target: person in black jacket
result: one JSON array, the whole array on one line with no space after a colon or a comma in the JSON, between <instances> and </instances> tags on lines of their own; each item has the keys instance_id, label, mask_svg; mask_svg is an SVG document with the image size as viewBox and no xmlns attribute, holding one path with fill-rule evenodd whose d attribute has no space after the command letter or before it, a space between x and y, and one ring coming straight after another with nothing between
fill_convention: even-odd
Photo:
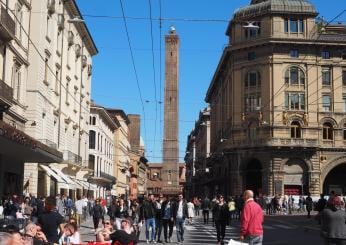
<instances>
[{"instance_id":1,"label":"person in black jacket","mask_svg":"<svg viewBox=\"0 0 346 245\"><path fill-rule=\"evenodd\" d=\"M156 221L155 219L156 225L156 229L157 243L162 243L161 238L161 236L163 224L162 215L163 217L162 208L162 204L164 200L164 197L161 193L158 200L156 200L155 208L157 209L155 210L156 216Z\"/></svg>"},{"instance_id":2,"label":"person in black jacket","mask_svg":"<svg viewBox=\"0 0 346 245\"><path fill-rule=\"evenodd\" d=\"M155 222L156 210L156 206L155 199L153 194L148 195L148 199L143 201L141 213L141 221L145 223L146 231L146 240L148 244L149 242L149 230L151 226L151 241L155 241L156 224Z\"/></svg>"},{"instance_id":3,"label":"person in black jacket","mask_svg":"<svg viewBox=\"0 0 346 245\"><path fill-rule=\"evenodd\" d=\"M165 198L163 202L161 207L162 217L162 221L164 232L164 238L166 243L170 243L173 232L173 208L173 202L169 198Z\"/></svg>"},{"instance_id":4,"label":"person in black jacket","mask_svg":"<svg viewBox=\"0 0 346 245\"><path fill-rule=\"evenodd\" d=\"M179 193L178 197L178 201L174 203L173 208L173 218L176 224L176 228L177 240L178 244L182 244L180 243L184 241L184 224L185 220L188 216L187 205L186 201L183 199L183 195Z\"/></svg>"},{"instance_id":5,"label":"person in black jacket","mask_svg":"<svg viewBox=\"0 0 346 245\"><path fill-rule=\"evenodd\" d=\"M218 202L214 205L213 210L214 218L217 234L217 242L222 245L224 244L224 240L226 227L228 220L229 214L229 210L224 198L223 194L218 197Z\"/></svg>"},{"instance_id":6,"label":"person in black jacket","mask_svg":"<svg viewBox=\"0 0 346 245\"><path fill-rule=\"evenodd\" d=\"M123 200L122 197L119 201L119 205L117 206L116 206L114 215L116 223L116 229L120 229L121 227L121 220L126 217L128 217L128 208L125 204L124 198Z\"/></svg>"},{"instance_id":7,"label":"person in black jacket","mask_svg":"<svg viewBox=\"0 0 346 245\"><path fill-rule=\"evenodd\" d=\"M94 227L95 231L98 228L100 219L103 219L104 215L104 210L101 206L100 204L100 200L98 198L95 202L95 204L92 208L92 212Z\"/></svg>"}]
</instances>

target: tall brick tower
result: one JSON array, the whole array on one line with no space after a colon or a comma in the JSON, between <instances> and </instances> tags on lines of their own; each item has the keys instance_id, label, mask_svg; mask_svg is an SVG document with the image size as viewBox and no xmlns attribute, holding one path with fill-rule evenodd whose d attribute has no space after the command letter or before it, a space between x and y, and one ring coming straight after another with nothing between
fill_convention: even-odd
<instances>
[{"instance_id":1,"label":"tall brick tower","mask_svg":"<svg viewBox=\"0 0 346 245\"><path fill-rule=\"evenodd\" d=\"M170 31L165 37L165 80L164 103L164 128L163 151L162 187L162 192L166 194L176 194L180 191L179 184L179 157L178 134L178 91L179 83L178 85L179 65L179 38L174 27L171 27Z\"/></svg>"}]
</instances>

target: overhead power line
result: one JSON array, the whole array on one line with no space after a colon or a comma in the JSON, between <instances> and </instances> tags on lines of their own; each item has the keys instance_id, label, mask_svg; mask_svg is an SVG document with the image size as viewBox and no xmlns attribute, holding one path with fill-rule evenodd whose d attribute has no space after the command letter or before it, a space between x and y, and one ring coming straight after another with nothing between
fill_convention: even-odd
<instances>
[{"instance_id":1,"label":"overhead power line","mask_svg":"<svg viewBox=\"0 0 346 245\"><path fill-rule=\"evenodd\" d=\"M145 140L147 138L146 131L145 115L145 111L143 99L141 90L139 82L139 79L135 63L134 58L134 56L132 48L131 41L128 30L127 22L125 16L122 0L119 0L120 2L124 25L128 43L131 56L131 59L134 72L136 80L137 87L141 103L142 107L142 110L144 121Z\"/></svg>"}]
</instances>

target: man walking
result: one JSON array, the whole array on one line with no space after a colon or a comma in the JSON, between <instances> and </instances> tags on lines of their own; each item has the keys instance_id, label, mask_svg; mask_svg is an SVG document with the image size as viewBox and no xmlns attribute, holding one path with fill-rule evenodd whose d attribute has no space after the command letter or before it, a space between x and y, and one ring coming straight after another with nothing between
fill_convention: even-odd
<instances>
[{"instance_id":1,"label":"man walking","mask_svg":"<svg viewBox=\"0 0 346 245\"><path fill-rule=\"evenodd\" d=\"M145 223L146 231L146 241L148 245L149 243L149 231L151 227L151 241L154 243L156 243L155 237L156 227L155 218L156 212L155 214L156 208L156 206L155 199L153 194L150 194L147 201L146 199L143 203L142 208L142 212L141 217L142 215L142 219Z\"/></svg>"},{"instance_id":2,"label":"man walking","mask_svg":"<svg viewBox=\"0 0 346 245\"><path fill-rule=\"evenodd\" d=\"M210 202L209 198L206 196L202 202L201 209L202 207L202 211L204 222L204 224L208 224L209 218Z\"/></svg>"},{"instance_id":3,"label":"man walking","mask_svg":"<svg viewBox=\"0 0 346 245\"><path fill-rule=\"evenodd\" d=\"M246 190L243 195L244 205L243 209L241 213L241 221L240 240L249 243L249 245L262 245L263 237L263 213L262 209L253 199L254 195L251 190Z\"/></svg>"},{"instance_id":4,"label":"man walking","mask_svg":"<svg viewBox=\"0 0 346 245\"><path fill-rule=\"evenodd\" d=\"M176 225L176 229L177 239L178 244L181 244L184 240L184 223L186 218L188 217L187 204L185 200L183 200L183 195L181 194L178 195L178 200L175 204L173 210L173 217L175 221Z\"/></svg>"}]
</instances>

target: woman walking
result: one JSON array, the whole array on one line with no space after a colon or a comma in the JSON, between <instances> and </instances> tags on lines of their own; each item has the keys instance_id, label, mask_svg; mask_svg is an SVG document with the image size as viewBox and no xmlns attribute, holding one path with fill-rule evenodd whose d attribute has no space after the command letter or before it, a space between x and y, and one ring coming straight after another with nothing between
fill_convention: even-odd
<instances>
[{"instance_id":1,"label":"woman walking","mask_svg":"<svg viewBox=\"0 0 346 245\"><path fill-rule=\"evenodd\" d=\"M190 224L191 226L192 222L193 217L194 219L194 214L195 212L194 207L193 200L187 203L188 215L188 224Z\"/></svg>"},{"instance_id":2,"label":"woman walking","mask_svg":"<svg viewBox=\"0 0 346 245\"><path fill-rule=\"evenodd\" d=\"M228 206L225 201L223 195L220 195L218 198L218 203L215 204L213 208L214 218L217 234L217 243L223 245L224 243L225 234L226 226L228 221L229 215L229 210Z\"/></svg>"}]
</instances>

